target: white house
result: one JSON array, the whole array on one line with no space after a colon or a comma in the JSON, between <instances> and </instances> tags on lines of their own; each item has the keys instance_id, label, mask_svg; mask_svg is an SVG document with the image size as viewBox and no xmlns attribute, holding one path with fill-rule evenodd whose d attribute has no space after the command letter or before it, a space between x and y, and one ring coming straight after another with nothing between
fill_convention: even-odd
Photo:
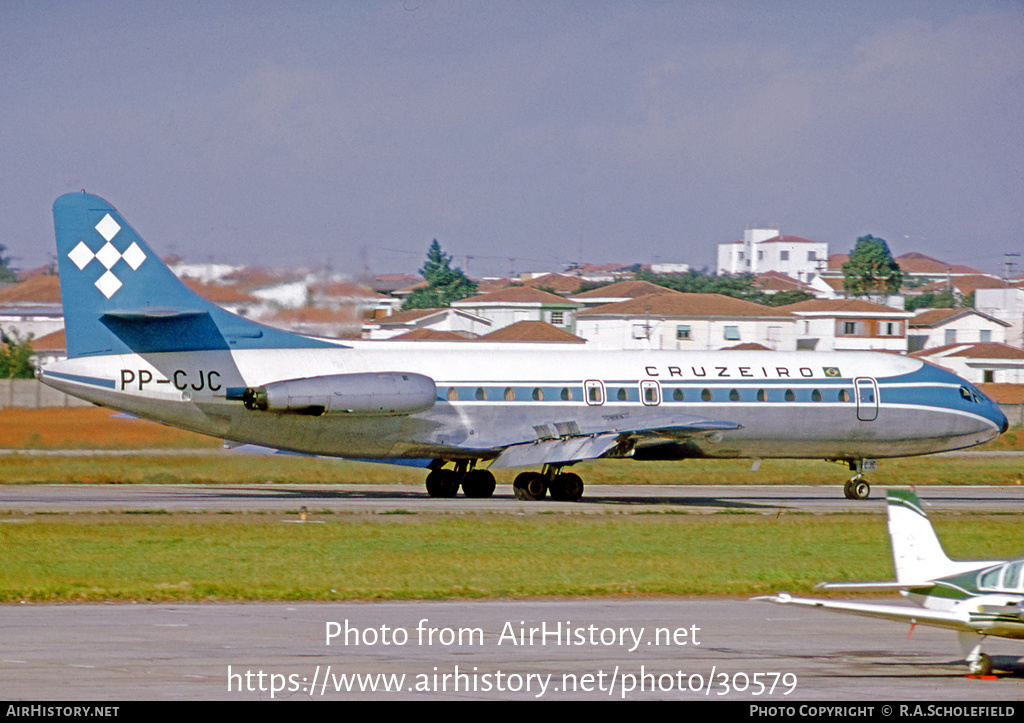
<instances>
[{"instance_id":1,"label":"white house","mask_svg":"<svg viewBox=\"0 0 1024 723\"><path fill-rule=\"evenodd\" d=\"M1024 384L1024 350L999 343L976 343L974 344L953 344L916 352L913 356L949 369L968 381L977 384Z\"/></svg>"},{"instance_id":2,"label":"white house","mask_svg":"<svg viewBox=\"0 0 1024 723\"><path fill-rule=\"evenodd\" d=\"M796 319L797 349L826 351L841 350L880 350L906 353L907 349L907 323L913 313L857 299L826 300L814 299L778 307L792 314Z\"/></svg>"},{"instance_id":3,"label":"white house","mask_svg":"<svg viewBox=\"0 0 1024 723\"><path fill-rule=\"evenodd\" d=\"M1024 346L1024 289L1019 286L1011 286L1002 288L979 288L975 291L974 308L978 311L1006 322L1010 325L1006 332L1006 343L1019 347Z\"/></svg>"},{"instance_id":4,"label":"white house","mask_svg":"<svg viewBox=\"0 0 1024 723\"><path fill-rule=\"evenodd\" d=\"M1005 343L1007 330L1011 324L970 308L951 308L949 309L929 309L918 312L909 322L908 351L913 352L958 343L985 343L990 342Z\"/></svg>"},{"instance_id":5,"label":"white house","mask_svg":"<svg viewBox=\"0 0 1024 723\"><path fill-rule=\"evenodd\" d=\"M804 283L812 281L828 264L828 243L812 241L798 236L781 235L778 229L747 229L742 240L718 245L717 274L738 274L745 273L758 274L770 271L782 273Z\"/></svg>"},{"instance_id":6,"label":"white house","mask_svg":"<svg viewBox=\"0 0 1024 723\"><path fill-rule=\"evenodd\" d=\"M757 343L774 350L795 350L794 319L788 312L717 294L699 294L670 292L646 295L579 311L576 317L576 335L586 339L592 349L639 349L712 350L735 346L742 343Z\"/></svg>"},{"instance_id":7,"label":"white house","mask_svg":"<svg viewBox=\"0 0 1024 723\"><path fill-rule=\"evenodd\" d=\"M363 324L362 331L362 339L388 339L419 330L431 330L441 332L453 332L464 333L468 336L479 336L493 331L496 327L490 320L468 311L449 307L450 308L418 309L397 312L393 315L374 319Z\"/></svg>"},{"instance_id":8,"label":"white house","mask_svg":"<svg viewBox=\"0 0 1024 723\"><path fill-rule=\"evenodd\" d=\"M489 293L472 296L452 303L451 308L470 313L489 320L492 324L492 331L522 321L543 321L572 333L574 322L574 315L580 304L560 296L529 287L513 286Z\"/></svg>"}]
</instances>

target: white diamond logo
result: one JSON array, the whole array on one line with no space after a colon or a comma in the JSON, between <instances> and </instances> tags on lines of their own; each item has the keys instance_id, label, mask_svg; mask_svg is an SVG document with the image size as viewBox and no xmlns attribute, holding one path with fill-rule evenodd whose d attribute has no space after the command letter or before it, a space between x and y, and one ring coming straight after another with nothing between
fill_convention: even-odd
<instances>
[{"instance_id":1,"label":"white diamond logo","mask_svg":"<svg viewBox=\"0 0 1024 723\"><path fill-rule=\"evenodd\" d=\"M134 242L133 242L124 253L122 257L129 265L133 270L137 270L147 257L140 247Z\"/></svg>"},{"instance_id":2,"label":"white diamond logo","mask_svg":"<svg viewBox=\"0 0 1024 723\"><path fill-rule=\"evenodd\" d=\"M94 227L108 243L119 231L121 227L117 223L109 214L106 214L102 220Z\"/></svg>"},{"instance_id":3,"label":"white diamond logo","mask_svg":"<svg viewBox=\"0 0 1024 723\"><path fill-rule=\"evenodd\" d=\"M121 257L121 254L109 241L96 253L96 257L105 268L109 270L114 266Z\"/></svg>"},{"instance_id":4,"label":"white diamond logo","mask_svg":"<svg viewBox=\"0 0 1024 723\"><path fill-rule=\"evenodd\" d=\"M108 300L122 286L122 282L108 269L94 284L104 295Z\"/></svg>"},{"instance_id":5,"label":"white diamond logo","mask_svg":"<svg viewBox=\"0 0 1024 723\"><path fill-rule=\"evenodd\" d=\"M81 271L91 262L95 255L84 242L80 241L78 245L67 255Z\"/></svg>"}]
</instances>

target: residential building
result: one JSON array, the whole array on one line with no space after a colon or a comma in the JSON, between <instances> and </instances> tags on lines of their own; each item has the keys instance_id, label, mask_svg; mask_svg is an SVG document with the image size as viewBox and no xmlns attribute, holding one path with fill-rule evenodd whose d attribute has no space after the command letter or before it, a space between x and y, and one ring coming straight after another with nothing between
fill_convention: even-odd
<instances>
[{"instance_id":1,"label":"residential building","mask_svg":"<svg viewBox=\"0 0 1024 723\"><path fill-rule=\"evenodd\" d=\"M779 307L794 316L796 320L796 348L803 350L829 351L838 350L879 350L905 353L907 349L907 323L913 313L858 299L827 300L815 299Z\"/></svg>"},{"instance_id":2,"label":"residential building","mask_svg":"<svg viewBox=\"0 0 1024 723\"><path fill-rule=\"evenodd\" d=\"M775 271L807 284L827 267L829 256L827 243L812 241L798 236L782 235L778 229L747 229L742 240L718 245L718 258L717 271L718 275L750 273L755 275L769 271Z\"/></svg>"},{"instance_id":3,"label":"residential building","mask_svg":"<svg viewBox=\"0 0 1024 723\"><path fill-rule=\"evenodd\" d=\"M362 332L362 339L388 339L426 328L435 331L465 333L470 338L488 333L494 329L494 324L488 319L464 309L449 308L415 309L397 312L391 316L373 319L363 323Z\"/></svg>"},{"instance_id":4,"label":"residential building","mask_svg":"<svg viewBox=\"0 0 1024 723\"><path fill-rule=\"evenodd\" d=\"M918 351L958 343L985 343L989 342L1006 343L1006 330L1010 327L1009 323L970 308L951 308L949 309L931 309L920 311L909 321L908 344L908 351L912 353Z\"/></svg>"},{"instance_id":5,"label":"residential building","mask_svg":"<svg viewBox=\"0 0 1024 723\"><path fill-rule=\"evenodd\" d=\"M946 368L974 384L1024 384L1024 350L999 343L990 342L971 344L952 344L916 352L913 356Z\"/></svg>"},{"instance_id":6,"label":"residential building","mask_svg":"<svg viewBox=\"0 0 1024 723\"><path fill-rule=\"evenodd\" d=\"M760 343L774 350L791 350L795 348L794 319L788 312L717 294L697 294L668 291L642 296L579 311L576 317L576 335L586 339L590 347L601 349L655 349L708 350L724 348L747 342Z\"/></svg>"},{"instance_id":7,"label":"residential building","mask_svg":"<svg viewBox=\"0 0 1024 723\"><path fill-rule=\"evenodd\" d=\"M452 303L451 308L470 313L490 321L494 330L522 321L530 320L543 321L570 332L573 330L575 313L580 304L566 298L537 289L521 286L514 286L492 292L473 296Z\"/></svg>"}]
</instances>

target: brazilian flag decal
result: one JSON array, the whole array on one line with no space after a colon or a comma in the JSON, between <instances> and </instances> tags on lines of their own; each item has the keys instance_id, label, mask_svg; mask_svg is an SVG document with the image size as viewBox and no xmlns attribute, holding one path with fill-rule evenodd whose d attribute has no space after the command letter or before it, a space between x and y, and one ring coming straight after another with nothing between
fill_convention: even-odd
<instances>
[{"instance_id":1,"label":"brazilian flag decal","mask_svg":"<svg viewBox=\"0 0 1024 723\"><path fill-rule=\"evenodd\" d=\"M840 371L837 367L824 367L823 371L826 377L841 377Z\"/></svg>"}]
</instances>

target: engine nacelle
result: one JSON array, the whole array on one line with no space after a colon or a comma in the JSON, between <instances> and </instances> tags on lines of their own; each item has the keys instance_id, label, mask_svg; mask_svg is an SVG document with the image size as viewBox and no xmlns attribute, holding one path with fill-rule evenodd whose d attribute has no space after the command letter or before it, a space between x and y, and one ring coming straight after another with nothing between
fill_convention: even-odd
<instances>
[{"instance_id":1,"label":"engine nacelle","mask_svg":"<svg viewBox=\"0 0 1024 723\"><path fill-rule=\"evenodd\" d=\"M328 414L376 415L406 415L430 409L436 401L436 385L432 378L420 374L403 372L367 372L285 380L245 389L242 400L248 410L316 416Z\"/></svg>"}]
</instances>

